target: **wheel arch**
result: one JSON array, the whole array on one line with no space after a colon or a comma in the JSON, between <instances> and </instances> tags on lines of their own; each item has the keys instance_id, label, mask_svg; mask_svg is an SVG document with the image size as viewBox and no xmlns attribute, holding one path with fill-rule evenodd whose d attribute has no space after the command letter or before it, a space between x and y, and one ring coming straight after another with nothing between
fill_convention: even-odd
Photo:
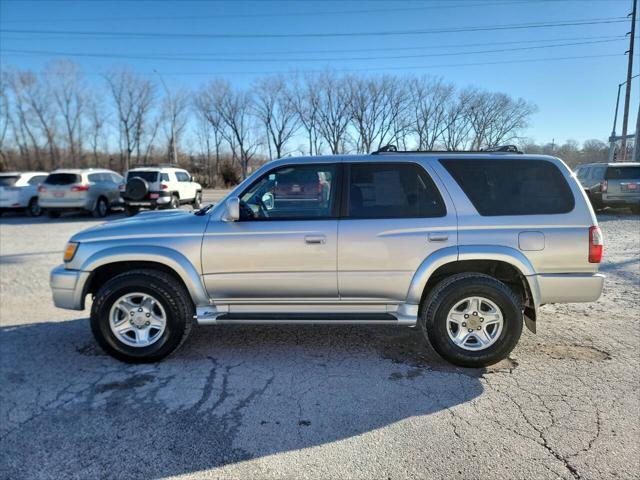
<instances>
[{"instance_id":1,"label":"wheel arch","mask_svg":"<svg viewBox=\"0 0 640 480\"><path fill-rule=\"evenodd\" d=\"M445 278L458 273L473 272L488 274L508 285L512 288L521 296L525 311L525 321L528 329L535 333L535 324L540 296L534 269L528 259L519 251L509 247L493 246L462 246L458 247L448 247L435 252L423 261L413 278L407 297L407 303L419 305L419 316L422 312L424 300L433 287Z\"/></svg>"},{"instance_id":2,"label":"wheel arch","mask_svg":"<svg viewBox=\"0 0 640 480\"><path fill-rule=\"evenodd\" d=\"M209 298L203 285L201 276L191 262L179 252L165 247L145 246L137 246L135 247L128 247L126 251L116 247L99 251L90 257L81 265L80 270L91 272L84 288L83 298L89 293L95 293L107 280L120 273L135 269L154 269L170 274L182 284L190 296L195 306L209 304Z\"/></svg>"}]
</instances>

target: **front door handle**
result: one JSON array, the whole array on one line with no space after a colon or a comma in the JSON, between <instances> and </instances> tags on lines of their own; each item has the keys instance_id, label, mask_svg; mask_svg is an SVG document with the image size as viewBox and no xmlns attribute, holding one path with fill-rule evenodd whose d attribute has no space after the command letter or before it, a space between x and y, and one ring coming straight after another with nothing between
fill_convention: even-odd
<instances>
[{"instance_id":1,"label":"front door handle","mask_svg":"<svg viewBox=\"0 0 640 480\"><path fill-rule=\"evenodd\" d=\"M440 232L432 232L434 233L429 233L428 238L430 242L443 242L447 241L449 237L448 234Z\"/></svg>"},{"instance_id":2,"label":"front door handle","mask_svg":"<svg viewBox=\"0 0 640 480\"><path fill-rule=\"evenodd\" d=\"M326 237L323 235L309 235L305 236L305 242L308 244L325 244L326 242Z\"/></svg>"}]
</instances>

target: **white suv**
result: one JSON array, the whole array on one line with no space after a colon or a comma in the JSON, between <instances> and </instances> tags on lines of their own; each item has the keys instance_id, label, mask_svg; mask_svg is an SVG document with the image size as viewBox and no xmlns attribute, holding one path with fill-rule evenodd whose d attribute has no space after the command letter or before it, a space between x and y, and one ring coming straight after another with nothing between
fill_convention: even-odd
<instances>
[{"instance_id":1,"label":"white suv","mask_svg":"<svg viewBox=\"0 0 640 480\"><path fill-rule=\"evenodd\" d=\"M160 166L148 166L131 169L127 173L125 182L121 187L121 196L124 202L127 215L135 215L142 208L178 208L183 204L191 204L195 210L199 208L202 200L202 188L186 170L172 167Z\"/></svg>"}]
</instances>

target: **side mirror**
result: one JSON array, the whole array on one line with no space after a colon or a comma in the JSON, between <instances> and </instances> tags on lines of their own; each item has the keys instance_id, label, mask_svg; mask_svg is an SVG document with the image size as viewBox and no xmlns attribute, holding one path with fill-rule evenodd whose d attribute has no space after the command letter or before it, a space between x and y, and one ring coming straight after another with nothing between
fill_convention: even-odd
<instances>
[{"instance_id":1,"label":"side mirror","mask_svg":"<svg viewBox=\"0 0 640 480\"><path fill-rule=\"evenodd\" d=\"M225 211L221 219L226 222L234 222L239 220L240 216L240 201L239 197L230 197L225 203Z\"/></svg>"}]
</instances>

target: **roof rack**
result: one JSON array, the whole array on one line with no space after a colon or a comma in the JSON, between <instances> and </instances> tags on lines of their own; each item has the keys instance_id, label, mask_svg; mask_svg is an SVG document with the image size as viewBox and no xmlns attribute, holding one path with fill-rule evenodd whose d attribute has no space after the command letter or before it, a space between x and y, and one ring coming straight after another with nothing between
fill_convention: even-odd
<instances>
[{"instance_id":1,"label":"roof rack","mask_svg":"<svg viewBox=\"0 0 640 480\"><path fill-rule=\"evenodd\" d=\"M398 150L396 145L389 144L381 147L376 151L371 154L392 153L406 154L427 153L450 154L465 154L474 153L478 154L495 153L511 153L522 154L523 152L518 149L515 145L506 145L489 147L479 150L418 150L412 151L402 150Z\"/></svg>"}]
</instances>

